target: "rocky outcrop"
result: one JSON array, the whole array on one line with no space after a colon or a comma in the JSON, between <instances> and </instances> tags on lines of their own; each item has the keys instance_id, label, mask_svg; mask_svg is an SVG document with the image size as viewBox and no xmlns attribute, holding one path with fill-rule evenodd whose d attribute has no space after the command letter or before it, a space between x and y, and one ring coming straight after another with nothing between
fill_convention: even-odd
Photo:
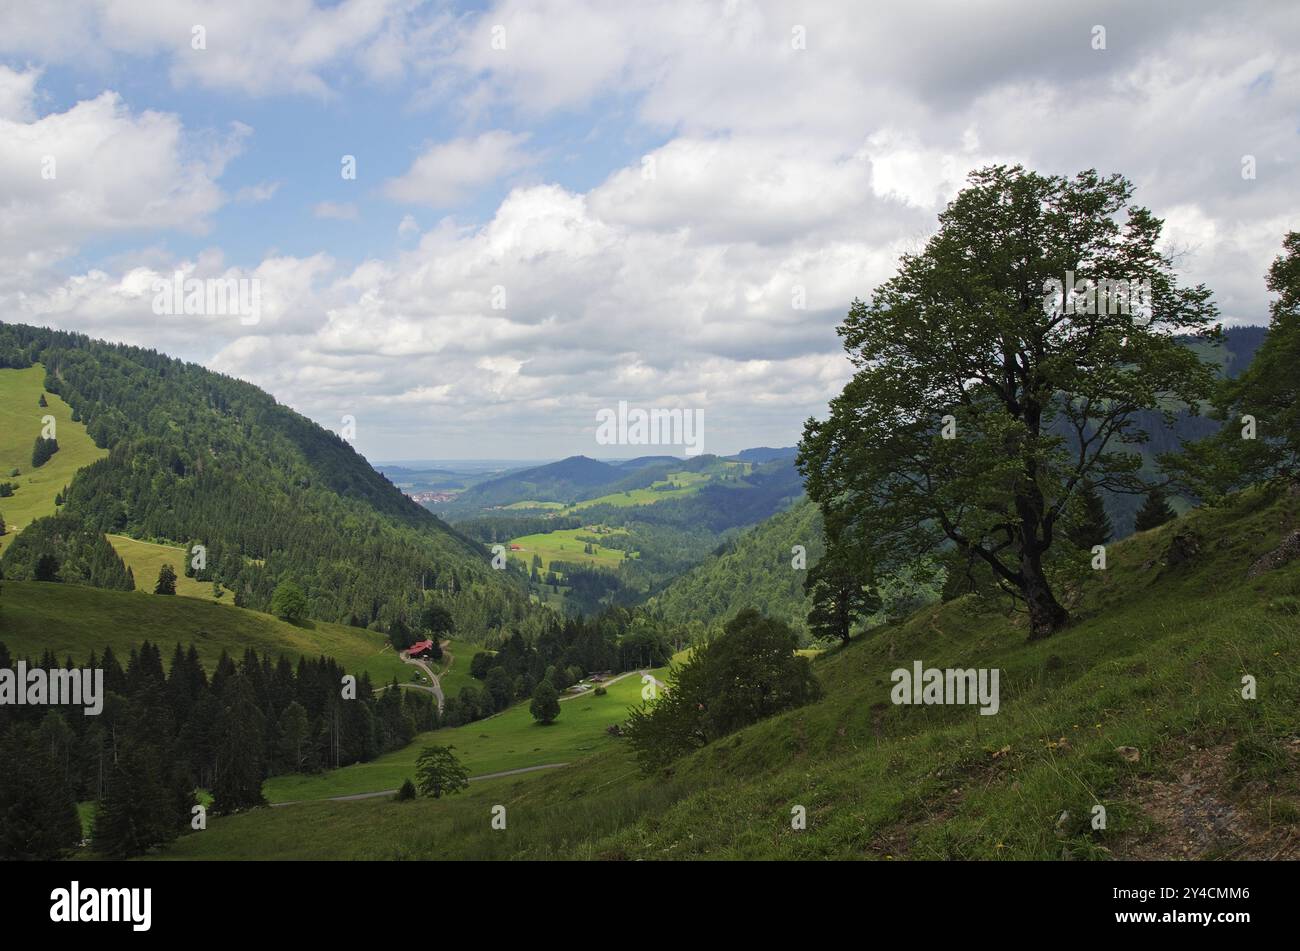
<instances>
[{"instance_id":1,"label":"rocky outcrop","mask_svg":"<svg viewBox=\"0 0 1300 951\"><path fill-rule=\"evenodd\" d=\"M1300 529L1290 533L1277 548L1263 556L1252 564L1246 575L1250 578L1256 577L1267 571L1275 569L1300 556Z\"/></svg>"}]
</instances>

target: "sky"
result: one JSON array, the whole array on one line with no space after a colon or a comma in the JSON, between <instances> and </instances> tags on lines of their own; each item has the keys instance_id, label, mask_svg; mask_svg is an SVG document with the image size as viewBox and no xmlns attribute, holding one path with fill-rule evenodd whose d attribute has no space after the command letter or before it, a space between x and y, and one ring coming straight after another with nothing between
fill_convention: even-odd
<instances>
[{"instance_id":1,"label":"sky","mask_svg":"<svg viewBox=\"0 0 1300 951\"><path fill-rule=\"evenodd\" d=\"M1143 2L663 2L322 0L0 0L0 317L153 348L255 383L376 459L628 457L659 450L597 444L597 412L620 405L700 412L706 453L791 444L851 375L834 329L850 305L894 273L901 253L920 249L972 168L1018 162L1043 173L1121 172L1136 184L1135 201L1165 220L1167 245L1185 282L1208 284L1227 324L1267 322L1264 274L1288 230L1300 229L1300 19L1292 2ZM183 281L247 281L245 304L187 312L159 288L179 272Z\"/></svg>"}]
</instances>

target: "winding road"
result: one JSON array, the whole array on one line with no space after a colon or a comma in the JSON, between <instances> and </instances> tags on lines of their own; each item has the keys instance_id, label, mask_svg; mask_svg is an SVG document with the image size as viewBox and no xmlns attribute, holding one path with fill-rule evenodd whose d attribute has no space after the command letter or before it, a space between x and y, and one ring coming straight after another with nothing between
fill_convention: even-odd
<instances>
[{"instance_id":1,"label":"winding road","mask_svg":"<svg viewBox=\"0 0 1300 951\"><path fill-rule=\"evenodd\" d=\"M436 699L439 715L444 711L445 699L439 676L423 658L413 658L408 655L408 651L399 651L399 657L403 662L419 668L424 671L430 682L429 686L421 684L409 683L398 684L402 688L423 690L432 693ZM450 670L455 658L449 650L450 640L443 640L440 645L447 660L447 664L443 674Z\"/></svg>"}]
</instances>

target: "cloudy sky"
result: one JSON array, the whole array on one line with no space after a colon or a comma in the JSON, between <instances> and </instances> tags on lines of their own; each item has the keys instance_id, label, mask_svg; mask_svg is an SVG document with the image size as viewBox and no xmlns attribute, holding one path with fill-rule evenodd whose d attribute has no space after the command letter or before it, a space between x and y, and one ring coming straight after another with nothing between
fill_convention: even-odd
<instances>
[{"instance_id":1,"label":"cloudy sky","mask_svg":"<svg viewBox=\"0 0 1300 951\"><path fill-rule=\"evenodd\" d=\"M1137 200L1163 217L1185 281L1209 283L1228 323L1266 322L1263 274L1287 230L1300 228L1300 21L1292 2L810 2L590 2L543 0L464 5L414 0L47 0L41 3L0 2L0 319L50 325L159 349L251 381L333 430L355 416L357 447L371 459L618 456L595 442L597 410L618 405L702 408L707 452L791 443L849 375L833 329L849 305L891 274L900 252L918 248L972 167L1018 161L1043 172L1120 171L1137 183ZM187 278L257 278L261 298L257 323L236 316L155 314L155 281L180 272Z\"/></svg>"}]
</instances>

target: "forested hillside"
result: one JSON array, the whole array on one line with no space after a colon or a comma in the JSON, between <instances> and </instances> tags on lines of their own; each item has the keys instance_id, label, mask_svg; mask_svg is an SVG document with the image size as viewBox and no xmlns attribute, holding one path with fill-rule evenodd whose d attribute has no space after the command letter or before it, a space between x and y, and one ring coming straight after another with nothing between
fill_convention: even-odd
<instances>
[{"instance_id":1,"label":"forested hillside","mask_svg":"<svg viewBox=\"0 0 1300 951\"><path fill-rule=\"evenodd\" d=\"M722 545L706 561L672 582L648 603L649 608L662 611L668 621L687 625L695 641L746 607L755 607L767 616L786 622L805 643L809 636L807 617L810 603L802 586L807 572L794 567L794 545L803 546L807 565L815 564L824 554L824 539L820 511L807 498Z\"/></svg>"},{"instance_id":2,"label":"forested hillside","mask_svg":"<svg viewBox=\"0 0 1300 951\"><path fill-rule=\"evenodd\" d=\"M445 596L462 631L483 633L495 630L529 610L524 593L510 572L493 572L486 551L404 496L339 437L280 404L254 386L148 350L96 342L84 336L17 325L0 325L0 368L46 367L45 389L60 396L108 456L79 471L69 485L60 517L87 537L109 533L206 546L207 564L197 575L232 589L239 604L266 611L278 581L293 580L307 595L309 614L320 619L386 627L398 616L413 617L426 589ZM34 578L41 555L51 554L67 563L67 532L37 525L28 544L13 543L2 565L8 578ZM101 569L111 588L124 586L110 567ZM40 414L31 407L33 438L38 434ZM99 583L82 571L77 580ZM98 556L78 555L88 565Z\"/></svg>"}]
</instances>

